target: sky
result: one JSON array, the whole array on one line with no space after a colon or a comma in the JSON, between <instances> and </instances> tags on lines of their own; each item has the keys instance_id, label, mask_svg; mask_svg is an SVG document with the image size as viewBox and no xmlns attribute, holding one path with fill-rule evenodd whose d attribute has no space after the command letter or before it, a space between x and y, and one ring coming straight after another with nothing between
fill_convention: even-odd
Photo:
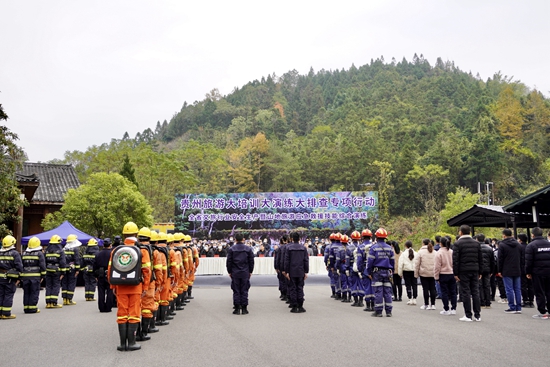
<instances>
[{"instance_id":1,"label":"sky","mask_svg":"<svg viewBox=\"0 0 550 367\"><path fill-rule=\"evenodd\" d=\"M32 0L22 1L0 0L0 103L9 117L5 125L20 138L18 142L32 162L62 159L65 151L81 150L122 138L126 131L132 137L148 128L154 129L157 121L169 120L187 102L201 101L215 87L225 96L235 88L274 72L278 77L295 68L301 75L310 71L348 69L352 64L358 67L382 56L389 63L392 58L412 60L414 54L423 55L433 65L438 57L455 63L461 70L478 74L485 80L498 72L550 96L550 48L548 43L550 32L550 0L509 1L505 0L433 0L397 1L385 0L295 1L281 0L274 2L236 0L230 1L105 0L87 1Z\"/></svg>"}]
</instances>

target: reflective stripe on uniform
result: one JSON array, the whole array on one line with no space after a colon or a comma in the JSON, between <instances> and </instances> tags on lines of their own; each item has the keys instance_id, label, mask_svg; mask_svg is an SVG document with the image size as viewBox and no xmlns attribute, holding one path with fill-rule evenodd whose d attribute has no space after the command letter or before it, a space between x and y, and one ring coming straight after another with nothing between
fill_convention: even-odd
<instances>
[{"instance_id":1,"label":"reflective stripe on uniform","mask_svg":"<svg viewBox=\"0 0 550 367\"><path fill-rule=\"evenodd\" d=\"M9 260L13 261L14 259L14 257L12 256L7 256L3 255L5 256L0 256L0 260L6 260L11 261Z\"/></svg>"},{"instance_id":2,"label":"reflective stripe on uniform","mask_svg":"<svg viewBox=\"0 0 550 367\"><path fill-rule=\"evenodd\" d=\"M21 276L24 277L38 277L42 275L39 273L22 273Z\"/></svg>"},{"instance_id":3,"label":"reflective stripe on uniform","mask_svg":"<svg viewBox=\"0 0 550 367\"><path fill-rule=\"evenodd\" d=\"M39 256L33 255L23 255L22 258L23 262L25 260L39 260Z\"/></svg>"}]
</instances>

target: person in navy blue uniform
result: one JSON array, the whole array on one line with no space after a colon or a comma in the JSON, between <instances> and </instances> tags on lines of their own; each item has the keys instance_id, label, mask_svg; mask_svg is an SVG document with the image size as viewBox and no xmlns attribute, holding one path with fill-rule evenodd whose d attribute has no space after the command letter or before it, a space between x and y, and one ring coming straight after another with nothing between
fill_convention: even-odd
<instances>
[{"instance_id":1,"label":"person in navy blue uniform","mask_svg":"<svg viewBox=\"0 0 550 367\"><path fill-rule=\"evenodd\" d=\"M236 243L228 249L226 263L227 272L232 280L231 285L233 292L234 309L233 314L248 314L248 294L250 287L250 280L254 267L254 254L251 248L244 244L244 238L242 234L239 233L235 235Z\"/></svg>"},{"instance_id":2,"label":"person in navy blue uniform","mask_svg":"<svg viewBox=\"0 0 550 367\"><path fill-rule=\"evenodd\" d=\"M46 293L45 291L46 308L62 308L62 305L58 304L58 298L61 285L61 280L64 274L64 270L67 267L66 262L65 254L63 251L61 244L62 240L59 235L53 235L50 240L45 252L46 266Z\"/></svg>"},{"instance_id":3,"label":"person in navy blue uniform","mask_svg":"<svg viewBox=\"0 0 550 367\"><path fill-rule=\"evenodd\" d=\"M64 305L77 305L73 300L74 292L75 291L78 274L80 270L81 262L79 247L81 243L74 234L70 234L67 238L65 246L63 250L65 254L67 265L63 279L61 280L62 296Z\"/></svg>"},{"instance_id":4,"label":"person in navy blue uniform","mask_svg":"<svg viewBox=\"0 0 550 367\"><path fill-rule=\"evenodd\" d=\"M342 298L341 302L350 303L351 301L350 286L348 280L349 271L348 266L348 255L347 251L349 239L348 235L342 235L340 241L341 245L338 251L335 251L335 268L339 276L341 291Z\"/></svg>"},{"instance_id":5,"label":"person in navy blue uniform","mask_svg":"<svg viewBox=\"0 0 550 367\"><path fill-rule=\"evenodd\" d=\"M330 268L330 259L329 259L331 248L333 244L335 241L335 233L331 233L329 237L330 242L325 246L323 254L324 258L324 262L326 267L326 269L328 272L328 276L330 280L330 285L332 293L331 298L336 298L336 281L333 274L332 270Z\"/></svg>"},{"instance_id":6,"label":"person in navy blue uniform","mask_svg":"<svg viewBox=\"0 0 550 367\"><path fill-rule=\"evenodd\" d=\"M16 291L16 284L20 274L23 270L22 260L20 255L15 248L16 240L13 236L9 235L2 240L2 247L0 250L0 319L14 319L17 317L11 313L14 295Z\"/></svg>"},{"instance_id":7,"label":"person in navy blue uniform","mask_svg":"<svg viewBox=\"0 0 550 367\"><path fill-rule=\"evenodd\" d=\"M102 241L103 247L100 240L98 245L100 249L96 256L93 267L93 275L97 278L98 300L98 305L99 311L103 313L112 311L114 294L107 280L107 271L112 250L110 238L106 238Z\"/></svg>"},{"instance_id":8,"label":"person in navy blue uniform","mask_svg":"<svg viewBox=\"0 0 550 367\"><path fill-rule=\"evenodd\" d=\"M383 317L382 312L385 306L386 316L392 317L392 285L391 280L393 276L393 271L395 262L394 257L394 253L390 245L386 244L387 232L384 228L380 228L375 232L376 242L370 247L366 272L367 276L371 279L375 297L374 311L371 316L378 317Z\"/></svg>"},{"instance_id":9,"label":"person in navy blue uniform","mask_svg":"<svg viewBox=\"0 0 550 367\"><path fill-rule=\"evenodd\" d=\"M350 282L351 295L353 296L354 301L351 307L363 307L364 292L361 281L362 274L360 272L360 263L362 262L364 250L364 245L361 249L359 242L361 235L357 230L351 233L352 244L348 247L349 265L349 270L350 274L349 278Z\"/></svg>"},{"instance_id":10,"label":"person in navy blue uniform","mask_svg":"<svg viewBox=\"0 0 550 367\"><path fill-rule=\"evenodd\" d=\"M307 311L303 308L304 298L304 293L303 289L305 281L309 272L309 258L306 247L299 243L299 233L295 232L292 236L293 243L289 244L285 252L284 271L285 275L289 281L289 287L290 303L292 306L291 313L302 313Z\"/></svg>"},{"instance_id":11,"label":"person in navy blue uniform","mask_svg":"<svg viewBox=\"0 0 550 367\"><path fill-rule=\"evenodd\" d=\"M27 248L22 254L23 270L21 274L22 286L24 293L23 301L24 307L24 313L39 313L40 311L37 306L39 298L41 278L46 275L46 265L44 255L42 251L41 242L38 237L33 237L29 240Z\"/></svg>"},{"instance_id":12,"label":"person in navy blue uniform","mask_svg":"<svg viewBox=\"0 0 550 367\"><path fill-rule=\"evenodd\" d=\"M280 298L283 302L288 300L287 287L287 280L283 274L282 269L283 260L282 258L284 254L284 248L287 244L287 238L285 234L280 240L279 246L275 249L274 254L274 267L276 271L279 284Z\"/></svg>"},{"instance_id":13,"label":"person in navy blue uniform","mask_svg":"<svg viewBox=\"0 0 550 367\"><path fill-rule=\"evenodd\" d=\"M98 243L95 238L92 238L88 241L85 253L82 258L82 271L84 272L85 290L85 297L86 301L95 301L94 295L96 290L97 282L95 277L93 273L93 268L95 260L95 257L99 251Z\"/></svg>"},{"instance_id":14,"label":"person in navy blue uniform","mask_svg":"<svg viewBox=\"0 0 550 367\"><path fill-rule=\"evenodd\" d=\"M372 232L368 229L364 229L361 234L363 241L358 248L358 257L357 261L358 265L358 268L361 280L361 284L364 292L365 308L363 311L370 312L374 311L374 295L372 287L372 283L371 279L367 275L367 270L368 256L372 242L371 244Z\"/></svg>"},{"instance_id":15,"label":"person in navy blue uniform","mask_svg":"<svg viewBox=\"0 0 550 367\"><path fill-rule=\"evenodd\" d=\"M334 241L330 247L329 256L329 268L331 272L334 279L336 295L334 299L337 300L342 300L342 285L340 280L340 276L336 264L337 259L336 258L338 254L342 248L341 241L341 233L335 233L334 237Z\"/></svg>"}]
</instances>

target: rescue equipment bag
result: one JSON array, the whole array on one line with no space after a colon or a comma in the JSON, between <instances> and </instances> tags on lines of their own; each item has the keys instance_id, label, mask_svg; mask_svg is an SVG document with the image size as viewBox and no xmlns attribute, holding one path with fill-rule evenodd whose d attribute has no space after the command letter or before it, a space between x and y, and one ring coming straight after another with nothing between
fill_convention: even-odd
<instances>
[{"instance_id":1,"label":"rescue equipment bag","mask_svg":"<svg viewBox=\"0 0 550 367\"><path fill-rule=\"evenodd\" d=\"M142 274L141 270L142 262L142 256L140 248L137 246L126 246L122 245L115 248L112 255L110 272L109 276L110 284L115 285L137 285L142 282Z\"/></svg>"}]
</instances>

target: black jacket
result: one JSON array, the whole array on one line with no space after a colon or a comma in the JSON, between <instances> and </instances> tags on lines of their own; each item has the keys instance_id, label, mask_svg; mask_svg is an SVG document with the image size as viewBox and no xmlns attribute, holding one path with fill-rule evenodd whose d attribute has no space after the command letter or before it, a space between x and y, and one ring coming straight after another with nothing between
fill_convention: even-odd
<instances>
[{"instance_id":1,"label":"black jacket","mask_svg":"<svg viewBox=\"0 0 550 367\"><path fill-rule=\"evenodd\" d=\"M483 273L487 273L492 274L495 272L495 259L494 252L491 246L490 246L486 244L481 244L481 248L483 263Z\"/></svg>"},{"instance_id":2,"label":"black jacket","mask_svg":"<svg viewBox=\"0 0 550 367\"><path fill-rule=\"evenodd\" d=\"M501 273L503 277L510 277L521 276L521 263L523 262L522 257L521 245L512 237L508 237L499 242L498 261L499 272Z\"/></svg>"},{"instance_id":3,"label":"black jacket","mask_svg":"<svg viewBox=\"0 0 550 367\"><path fill-rule=\"evenodd\" d=\"M453 272L455 276L460 276L460 274L472 273L479 274L483 273L483 259L480 244L470 236L463 236L457 240L453 248Z\"/></svg>"},{"instance_id":4,"label":"black jacket","mask_svg":"<svg viewBox=\"0 0 550 367\"><path fill-rule=\"evenodd\" d=\"M284 271L289 274L290 277L304 277L305 274L309 273L309 258L306 247L298 243L292 243L287 246L285 253L284 267Z\"/></svg>"},{"instance_id":5,"label":"black jacket","mask_svg":"<svg viewBox=\"0 0 550 367\"><path fill-rule=\"evenodd\" d=\"M232 278L248 278L253 271L254 267L254 255L252 249L242 243L237 243L228 250L227 254L226 263L226 267L229 274L231 274Z\"/></svg>"},{"instance_id":6,"label":"black jacket","mask_svg":"<svg viewBox=\"0 0 550 367\"><path fill-rule=\"evenodd\" d=\"M528 244L525 250L525 268L526 274L530 274L540 276L550 276L550 242L542 237L535 237L532 242Z\"/></svg>"}]
</instances>

